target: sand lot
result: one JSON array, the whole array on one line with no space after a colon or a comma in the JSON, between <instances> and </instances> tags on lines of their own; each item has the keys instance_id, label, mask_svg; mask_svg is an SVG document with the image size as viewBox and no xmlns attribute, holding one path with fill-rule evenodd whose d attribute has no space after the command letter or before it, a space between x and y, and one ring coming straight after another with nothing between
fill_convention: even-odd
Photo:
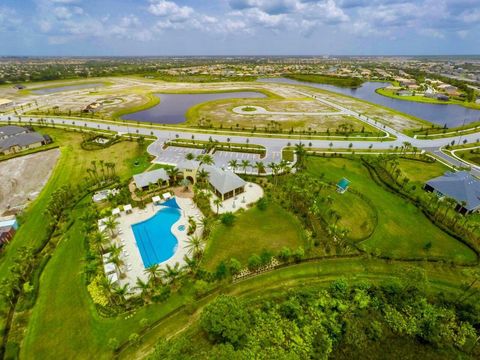
<instances>
[{"instance_id":1,"label":"sand lot","mask_svg":"<svg viewBox=\"0 0 480 360\"><path fill-rule=\"evenodd\" d=\"M60 153L59 148L47 151L37 153L0 162L0 172L1 176L0 187L0 215L9 209L14 209L23 207L29 201L33 200L39 193L48 180L59 157Z\"/></svg>"}]
</instances>

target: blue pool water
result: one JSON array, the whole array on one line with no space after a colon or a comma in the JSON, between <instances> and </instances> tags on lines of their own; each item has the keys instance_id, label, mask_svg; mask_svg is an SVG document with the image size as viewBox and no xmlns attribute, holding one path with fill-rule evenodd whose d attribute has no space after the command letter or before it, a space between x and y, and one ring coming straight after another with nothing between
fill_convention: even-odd
<instances>
[{"instance_id":1,"label":"blue pool water","mask_svg":"<svg viewBox=\"0 0 480 360\"><path fill-rule=\"evenodd\" d=\"M185 231L186 228L185 225L179 225L178 228L179 231Z\"/></svg>"},{"instance_id":2,"label":"blue pool water","mask_svg":"<svg viewBox=\"0 0 480 360\"><path fill-rule=\"evenodd\" d=\"M151 218L142 222L132 225L132 228L145 268L165 261L172 257L175 252L178 243L176 237L172 234L171 229L172 225L180 219L180 210L172 207L167 207L161 209Z\"/></svg>"}]
</instances>

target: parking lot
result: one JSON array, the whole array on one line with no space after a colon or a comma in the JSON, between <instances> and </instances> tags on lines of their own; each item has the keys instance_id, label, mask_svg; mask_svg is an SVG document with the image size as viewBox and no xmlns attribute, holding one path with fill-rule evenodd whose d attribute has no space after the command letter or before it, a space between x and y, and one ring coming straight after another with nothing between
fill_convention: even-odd
<instances>
[{"instance_id":1,"label":"parking lot","mask_svg":"<svg viewBox=\"0 0 480 360\"><path fill-rule=\"evenodd\" d=\"M237 152L225 151L217 151L212 155L215 165L221 168L229 169L229 161L236 160L240 166L240 164L245 160L249 161L252 166L257 162L262 162L267 167L270 162L278 163L282 160L281 151L269 151L264 158L261 158L259 154ZM158 141L150 145L148 151L156 157L155 162L175 165L185 160L187 154L191 153L197 156L203 153L204 150L200 149L189 148L170 146L164 149L163 148L163 142ZM252 167L248 167L246 171L256 173L256 169ZM243 172L243 169L239 166L237 170L239 172Z\"/></svg>"},{"instance_id":2,"label":"parking lot","mask_svg":"<svg viewBox=\"0 0 480 360\"><path fill-rule=\"evenodd\" d=\"M163 150L163 144L159 142L154 142L149 148L149 152L156 156L155 163L163 163L172 165L176 165L180 162L184 161L187 154L191 153L195 156L202 154L204 150L200 149L179 147L170 146Z\"/></svg>"}]
</instances>

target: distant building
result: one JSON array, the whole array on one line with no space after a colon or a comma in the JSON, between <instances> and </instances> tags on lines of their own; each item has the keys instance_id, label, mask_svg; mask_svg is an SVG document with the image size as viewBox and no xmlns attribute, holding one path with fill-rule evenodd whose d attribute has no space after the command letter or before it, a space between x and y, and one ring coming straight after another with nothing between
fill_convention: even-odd
<instances>
[{"instance_id":1,"label":"distant building","mask_svg":"<svg viewBox=\"0 0 480 360\"><path fill-rule=\"evenodd\" d=\"M396 93L399 96L411 96L414 94L410 91L406 90L401 90Z\"/></svg>"},{"instance_id":2,"label":"distant building","mask_svg":"<svg viewBox=\"0 0 480 360\"><path fill-rule=\"evenodd\" d=\"M448 84L440 84L442 85L438 85L437 87L439 90L444 92L450 95L458 95L458 88L452 85Z\"/></svg>"},{"instance_id":3,"label":"distant building","mask_svg":"<svg viewBox=\"0 0 480 360\"><path fill-rule=\"evenodd\" d=\"M444 197L445 196L454 199L457 203L456 210L463 214L475 212L480 210L480 180L473 176L467 171L461 171L457 172L448 172L444 175L430 180L424 185L424 189L429 192L433 192L440 197Z\"/></svg>"},{"instance_id":4,"label":"distant building","mask_svg":"<svg viewBox=\"0 0 480 360\"><path fill-rule=\"evenodd\" d=\"M48 143L51 142L51 138L43 136L26 128L17 126L5 126L0 128L0 154L5 155L19 152L25 150L39 147Z\"/></svg>"}]
</instances>

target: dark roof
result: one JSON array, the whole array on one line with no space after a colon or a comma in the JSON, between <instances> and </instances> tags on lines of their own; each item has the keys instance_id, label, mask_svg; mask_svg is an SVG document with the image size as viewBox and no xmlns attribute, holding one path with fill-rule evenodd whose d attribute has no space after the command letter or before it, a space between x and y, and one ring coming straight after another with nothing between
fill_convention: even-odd
<instances>
[{"instance_id":1,"label":"dark roof","mask_svg":"<svg viewBox=\"0 0 480 360\"><path fill-rule=\"evenodd\" d=\"M18 126L9 125L7 126L0 127L0 138L14 136L21 133L29 131L26 128Z\"/></svg>"},{"instance_id":2,"label":"dark roof","mask_svg":"<svg viewBox=\"0 0 480 360\"><path fill-rule=\"evenodd\" d=\"M445 175L429 180L427 184L445 196L455 199L459 203L465 202L467 204L464 206L469 212L480 207L480 180L473 176L467 171L454 172L446 172Z\"/></svg>"},{"instance_id":3,"label":"dark roof","mask_svg":"<svg viewBox=\"0 0 480 360\"><path fill-rule=\"evenodd\" d=\"M14 146L26 147L25 146L41 142L45 141L44 140L43 136L35 132L29 132L10 137L0 140L0 151L7 150Z\"/></svg>"}]
</instances>

